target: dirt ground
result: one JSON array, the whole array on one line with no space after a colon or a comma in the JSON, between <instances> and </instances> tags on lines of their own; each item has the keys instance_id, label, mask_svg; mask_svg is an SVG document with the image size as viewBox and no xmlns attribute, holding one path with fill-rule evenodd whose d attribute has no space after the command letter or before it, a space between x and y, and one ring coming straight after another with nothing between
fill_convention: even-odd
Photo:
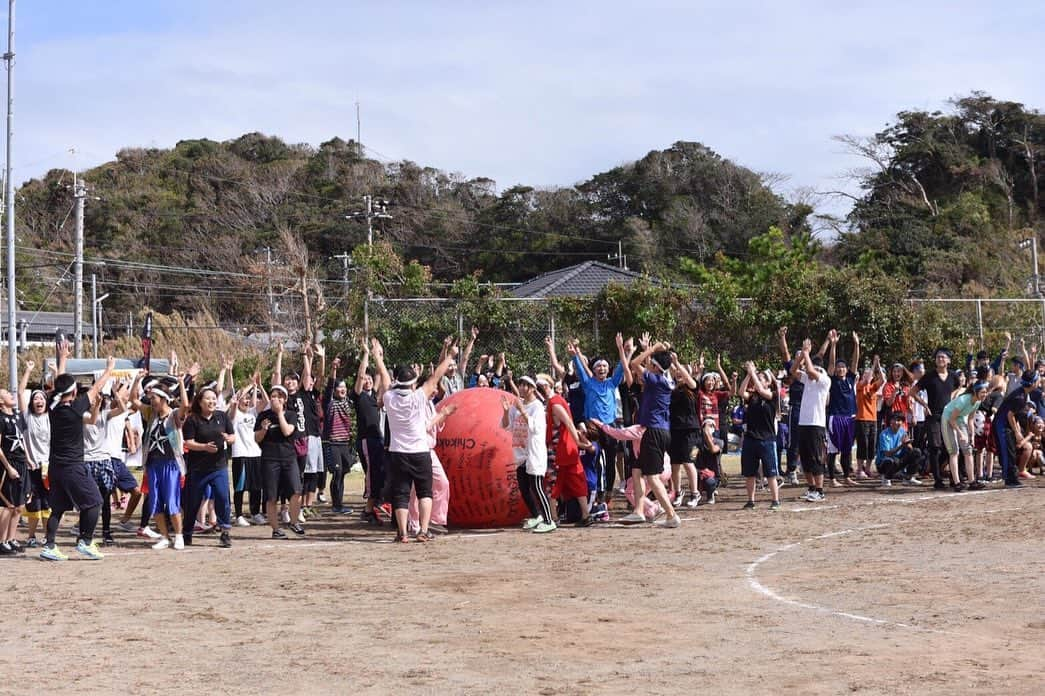
<instances>
[{"instance_id":1,"label":"dirt ground","mask_svg":"<svg viewBox=\"0 0 1045 696\"><path fill-rule=\"evenodd\" d=\"M0 693L22 693L30 685L46 683L49 691L88 693L266 693L611 694L626 693L803 694L1045 694L1045 578L1045 488L1040 479L1020 491L998 489L956 495L911 487L831 489L825 504L799 502L802 488L784 488L782 512L770 513L765 493L756 511L744 511L739 479L713 505L685 511L681 530L604 526L535 535L516 530L453 533L430 544L392 545L390 531L364 527L354 518L326 516L308 526L307 538L273 542L265 528L234 529L234 548L218 549L216 537L200 536L186 552L154 551L122 531L103 562L40 563L33 553L0 562L7 609L1 614ZM71 536L59 537L72 558Z\"/></svg>"}]
</instances>

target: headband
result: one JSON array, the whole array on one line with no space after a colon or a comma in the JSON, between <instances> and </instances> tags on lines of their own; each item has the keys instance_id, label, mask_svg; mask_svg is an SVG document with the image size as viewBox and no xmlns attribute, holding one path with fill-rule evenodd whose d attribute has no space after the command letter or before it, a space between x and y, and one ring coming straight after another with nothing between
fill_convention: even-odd
<instances>
[{"instance_id":1,"label":"headband","mask_svg":"<svg viewBox=\"0 0 1045 696\"><path fill-rule=\"evenodd\" d=\"M603 359L597 359L593 365L592 364L593 369L598 367L600 364L604 364L607 368L609 367L609 363L607 360Z\"/></svg>"},{"instance_id":2,"label":"headband","mask_svg":"<svg viewBox=\"0 0 1045 696\"><path fill-rule=\"evenodd\" d=\"M392 388L397 389L408 388L414 385L417 381L416 375L413 379L406 381L396 381L392 384Z\"/></svg>"},{"instance_id":3,"label":"headband","mask_svg":"<svg viewBox=\"0 0 1045 696\"><path fill-rule=\"evenodd\" d=\"M53 395L51 403L51 409L58 405L64 396L74 393L78 384L74 381L71 385L61 392L57 392Z\"/></svg>"},{"instance_id":4,"label":"headband","mask_svg":"<svg viewBox=\"0 0 1045 696\"><path fill-rule=\"evenodd\" d=\"M287 389L281 385L274 385L270 388L269 392L270 396L273 392L281 392L285 398L289 397L289 393Z\"/></svg>"}]
</instances>

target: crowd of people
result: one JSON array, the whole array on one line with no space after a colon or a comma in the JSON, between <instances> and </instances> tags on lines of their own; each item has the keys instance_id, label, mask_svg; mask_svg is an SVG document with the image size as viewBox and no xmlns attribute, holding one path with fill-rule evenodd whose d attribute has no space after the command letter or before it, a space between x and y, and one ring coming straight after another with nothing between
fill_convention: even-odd
<instances>
[{"instance_id":1,"label":"crowd of people","mask_svg":"<svg viewBox=\"0 0 1045 696\"><path fill-rule=\"evenodd\" d=\"M727 484L721 458L735 440L749 511L764 490L771 510L779 510L782 487L805 485L804 501L822 502L829 487L920 485L930 475L937 490L980 490L997 481L1016 488L1045 466L1045 359L1022 343L1014 356L1011 336L994 359L969 341L964 364L956 365L952 351L938 347L927 366L920 359L884 366L878 354L863 363L860 336L851 334L849 361L840 355L841 335L832 329L816 352L808 338L791 354L786 326L779 329L780 364L774 369L743 362L742 371L727 374L720 360L686 362L666 342L615 335L616 356L587 356L577 340L566 340L567 365L560 363L554 341L546 338L549 371L515 376L504 355L483 355L468 369L479 330L473 328L463 349L454 337L444 339L437 361L387 367L380 341L362 341L354 377L339 356L328 365L322 345L308 343L301 353L301 372L285 371L281 344L267 390L258 371L237 389L232 361L222 359L216 381L201 383L198 362L181 371L172 353L170 373L114 376L114 362L86 389L64 370L70 349L60 346L54 378L30 390L36 365L24 362L17 395L0 389L0 555L16 555L37 547L41 560L66 560L56 538L64 513L78 510L75 551L89 560L103 558L95 536L100 521L102 546L114 544L112 510L121 511L118 528L148 540L154 550L186 548L200 534L211 534L221 547L231 547L233 528L267 524L274 540L303 535L329 490L329 515L355 515L345 503L345 476L358 461L365 473L361 523L394 528L396 542L428 542L446 530L451 487L436 452L437 435L456 406L439 402L464 389L499 389L521 497L529 512L522 528L543 535L566 523L582 527L604 522L675 529L681 525L680 509L715 503L717 489ZM141 480L130 469L143 466Z\"/></svg>"}]
</instances>

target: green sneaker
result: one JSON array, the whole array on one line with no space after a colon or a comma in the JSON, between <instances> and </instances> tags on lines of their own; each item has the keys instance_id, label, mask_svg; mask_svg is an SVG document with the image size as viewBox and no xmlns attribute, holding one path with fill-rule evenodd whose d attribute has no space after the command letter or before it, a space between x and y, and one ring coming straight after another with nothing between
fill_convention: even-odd
<instances>
[{"instance_id":1,"label":"green sneaker","mask_svg":"<svg viewBox=\"0 0 1045 696\"><path fill-rule=\"evenodd\" d=\"M536 527L541 523L541 518L537 517L538 518L528 518L523 522L522 529L525 530L532 530Z\"/></svg>"},{"instance_id":2,"label":"green sneaker","mask_svg":"<svg viewBox=\"0 0 1045 696\"><path fill-rule=\"evenodd\" d=\"M76 550L83 556L90 560L102 560L104 557L100 551L96 543L87 544L81 540L77 542Z\"/></svg>"},{"instance_id":3,"label":"green sneaker","mask_svg":"<svg viewBox=\"0 0 1045 696\"><path fill-rule=\"evenodd\" d=\"M557 525L553 523L540 522L535 526L533 528L533 533L546 533L554 531L557 529Z\"/></svg>"},{"instance_id":4,"label":"green sneaker","mask_svg":"<svg viewBox=\"0 0 1045 696\"><path fill-rule=\"evenodd\" d=\"M68 560L68 556L63 553L55 546L50 546L52 547L45 546L41 552L39 557L41 560L52 561L64 561Z\"/></svg>"}]
</instances>

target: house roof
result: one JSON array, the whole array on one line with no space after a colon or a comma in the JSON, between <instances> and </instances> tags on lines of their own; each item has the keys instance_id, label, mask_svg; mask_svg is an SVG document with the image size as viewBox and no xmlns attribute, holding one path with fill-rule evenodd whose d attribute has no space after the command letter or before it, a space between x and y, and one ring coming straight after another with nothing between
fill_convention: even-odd
<instances>
[{"instance_id":1,"label":"house roof","mask_svg":"<svg viewBox=\"0 0 1045 696\"><path fill-rule=\"evenodd\" d=\"M587 261L580 264L542 274L518 286L511 291L512 297L523 298L536 298L570 296L577 297L589 297L597 294L612 282L628 284L642 277L639 273L595 261Z\"/></svg>"},{"instance_id":2,"label":"house roof","mask_svg":"<svg viewBox=\"0 0 1045 696\"><path fill-rule=\"evenodd\" d=\"M58 312L34 312L19 310L16 314L16 322L20 325L22 321L27 322L26 333L30 336L54 336L56 329L61 329L67 336L72 336L74 332L74 317L72 313ZM83 327L86 334L90 329L89 314L86 314Z\"/></svg>"}]
</instances>

